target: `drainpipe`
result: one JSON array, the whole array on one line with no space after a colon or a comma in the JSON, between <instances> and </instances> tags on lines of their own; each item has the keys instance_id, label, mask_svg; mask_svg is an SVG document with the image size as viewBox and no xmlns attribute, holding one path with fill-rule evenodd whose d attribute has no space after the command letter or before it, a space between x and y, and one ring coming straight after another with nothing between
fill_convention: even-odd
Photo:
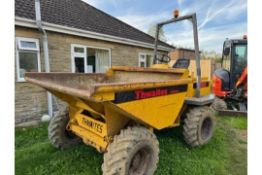
<instances>
[{"instance_id":1,"label":"drainpipe","mask_svg":"<svg viewBox=\"0 0 262 175\"><path fill-rule=\"evenodd\" d=\"M43 49L44 53L45 67L45 72L50 72L49 56L48 45L48 39L46 31L43 28L41 19L41 15L40 0L35 0L35 10L36 24L38 28L38 30L42 32L43 34ZM49 116L52 117L53 115L53 109L52 100L52 96L50 92L47 92L48 111Z\"/></svg>"}]
</instances>

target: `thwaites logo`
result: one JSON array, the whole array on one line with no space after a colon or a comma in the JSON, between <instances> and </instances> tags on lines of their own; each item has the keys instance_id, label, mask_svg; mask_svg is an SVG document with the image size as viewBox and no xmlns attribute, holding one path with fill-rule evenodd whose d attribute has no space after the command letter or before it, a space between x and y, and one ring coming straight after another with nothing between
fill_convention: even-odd
<instances>
[{"instance_id":1,"label":"thwaites logo","mask_svg":"<svg viewBox=\"0 0 262 175\"><path fill-rule=\"evenodd\" d=\"M148 98L158 96L166 95L168 94L168 90L166 89L156 89L154 90L145 91L143 90L139 90L135 91L135 96L136 100Z\"/></svg>"},{"instance_id":2,"label":"thwaites logo","mask_svg":"<svg viewBox=\"0 0 262 175\"><path fill-rule=\"evenodd\" d=\"M187 85L177 85L179 86L175 86L156 88L144 89L132 91L120 92L115 94L115 100L112 102L117 103L121 103L131 101L145 99L160 96L179 93L188 91L187 90Z\"/></svg>"},{"instance_id":3,"label":"thwaites logo","mask_svg":"<svg viewBox=\"0 0 262 175\"><path fill-rule=\"evenodd\" d=\"M85 118L82 118L83 123L89 127L100 133L102 133L103 125L100 124L92 121Z\"/></svg>"}]
</instances>

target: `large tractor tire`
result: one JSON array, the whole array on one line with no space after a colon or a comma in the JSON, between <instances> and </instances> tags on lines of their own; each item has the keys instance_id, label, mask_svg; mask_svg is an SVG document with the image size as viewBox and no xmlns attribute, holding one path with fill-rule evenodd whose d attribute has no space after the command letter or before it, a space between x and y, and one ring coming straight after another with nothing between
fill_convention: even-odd
<instances>
[{"instance_id":1,"label":"large tractor tire","mask_svg":"<svg viewBox=\"0 0 262 175\"><path fill-rule=\"evenodd\" d=\"M209 106L206 106L202 107L195 107L189 110L184 121L183 130L184 140L185 138L186 143L193 147L200 146L205 144L212 138L215 126L215 119L211 110Z\"/></svg>"},{"instance_id":2,"label":"large tractor tire","mask_svg":"<svg viewBox=\"0 0 262 175\"><path fill-rule=\"evenodd\" d=\"M69 116L68 112L63 112L51 118L48 128L48 135L49 139L54 147L61 149L65 149L68 148L73 145L77 144L81 142L81 139L65 129L67 125L69 120Z\"/></svg>"},{"instance_id":3,"label":"large tractor tire","mask_svg":"<svg viewBox=\"0 0 262 175\"><path fill-rule=\"evenodd\" d=\"M227 109L227 105L225 101L219 98L215 98L215 99L211 106L213 109L218 111L222 110L226 110Z\"/></svg>"},{"instance_id":4,"label":"large tractor tire","mask_svg":"<svg viewBox=\"0 0 262 175\"><path fill-rule=\"evenodd\" d=\"M121 130L120 134L115 136L113 142L108 146L108 150L104 155L104 162L102 166L103 175L153 175L157 168L157 164L159 159L159 144L157 139L155 135L147 129L143 127L133 126L135 127L128 127L127 129Z\"/></svg>"}]
</instances>

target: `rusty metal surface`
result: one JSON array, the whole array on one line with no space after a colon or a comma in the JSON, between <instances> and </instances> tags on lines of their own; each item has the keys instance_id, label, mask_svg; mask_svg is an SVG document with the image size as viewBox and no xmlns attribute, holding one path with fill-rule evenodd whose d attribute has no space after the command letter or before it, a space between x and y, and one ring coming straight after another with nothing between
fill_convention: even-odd
<instances>
[{"instance_id":1,"label":"rusty metal surface","mask_svg":"<svg viewBox=\"0 0 262 175\"><path fill-rule=\"evenodd\" d=\"M149 72L162 73L160 72L165 73L183 73L187 70L183 69L175 69L171 68L167 69L155 68L149 68L151 67L147 68L140 67L124 66L114 66L113 65L112 70L118 71L117 70L125 71L144 72Z\"/></svg>"},{"instance_id":2,"label":"rusty metal surface","mask_svg":"<svg viewBox=\"0 0 262 175\"><path fill-rule=\"evenodd\" d=\"M192 80L190 79L183 79L181 80L160 81L156 81L152 82L153 81L143 82L131 82L127 83L121 82L106 84L97 84L93 85L94 88L96 92L116 92L132 90L141 89L153 88L171 86L176 85L187 84Z\"/></svg>"},{"instance_id":3,"label":"rusty metal surface","mask_svg":"<svg viewBox=\"0 0 262 175\"><path fill-rule=\"evenodd\" d=\"M26 73L25 76L26 81L40 86L48 90L56 91L70 95L76 96L78 97L89 98L94 91L94 89L91 85L97 83L106 82L108 81L108 77L104 74L93 74L71 73Z\"/></svg>"},{"instance_id":4,"label":"rusty metal surface","mask_svg":"<svg viewBox=\"0 0 262 175\"><path fill-rule=\"evenodd\" d=\"M110 92L123 91L133 89L157 87L179 84L186 84L192 80L188 79L181 79L182 72L181 74L179 69L177 74L177 71L166 69L154 69L131 67L120 67L114 68L112 74L93 73L89 74L83 73L25 73L25 79L29 82L35 84L44 88L50 91L55 91L72 96L79 97L85 99L90 99L91 96L98 92Z\"/></svg>"},{"instance_id":5,"label":"rusty metal surface","mask_svg":"<svg viewBox=\"0 0 262 175\"><path fill-rule=\"evenodd\" d=\"M119 71L115 71L113 78L113 81L116 82L132 83L133 82L152 82L167 81L180 79L181 75L179 74L168 73L150 72L135 72Z\"/></svg>"}]
</instances>

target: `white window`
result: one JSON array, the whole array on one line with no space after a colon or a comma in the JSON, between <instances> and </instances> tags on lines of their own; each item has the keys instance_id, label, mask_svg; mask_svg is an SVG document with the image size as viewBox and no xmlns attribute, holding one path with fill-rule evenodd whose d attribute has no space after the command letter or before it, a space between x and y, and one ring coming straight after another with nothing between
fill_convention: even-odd
<instances>
[{"instance_id":1,"label":"white window","mask_svg":"<svg viewBox=\"0 0 262 175\"><path fill-rule=\"evenodd\" d=\"M86 51L85 47L81 46L75 46L77 47L73 47L73 58L72 62L73 64L72 68L72 72L81 73L87 72L86 71L86 66L85 68L86 62Z\"/></svg>"},{"instance_id":2,"label":"white window","mask_svg":"<svg viewBox=\"0 0 262 175\"><path fill-rule=\"evenodd\" d=\"M17 37L16 40L16 55L17 75L17 80L20 81L25 81L24 78L25 71L26 72L39 72L41 71L40 62L40 56L39 41L38 39L26 38Z\"/></svg>"},{"instance_id":3,"label":"white window","mask_svg":"<svg viewBox=\"0 0 262 175\"><path fill-rule=\"evenodd\" d=\"M104 73L108 70L107 69L111 67L111 50L106 48L102 48L85 46L73 44L71 47L72 57L72 72L81 73Z\"/></svg>"},{"instance_id":4,"label":"white window","mask_svg":"<svg viewBox=\"0 0 262 175\"><path fill-rule=\"evenodd\" d=\"M139 53L139 67L150 67L153 63L153 56L151 54L143 53Z\"/></svg>"}]
</instances>

